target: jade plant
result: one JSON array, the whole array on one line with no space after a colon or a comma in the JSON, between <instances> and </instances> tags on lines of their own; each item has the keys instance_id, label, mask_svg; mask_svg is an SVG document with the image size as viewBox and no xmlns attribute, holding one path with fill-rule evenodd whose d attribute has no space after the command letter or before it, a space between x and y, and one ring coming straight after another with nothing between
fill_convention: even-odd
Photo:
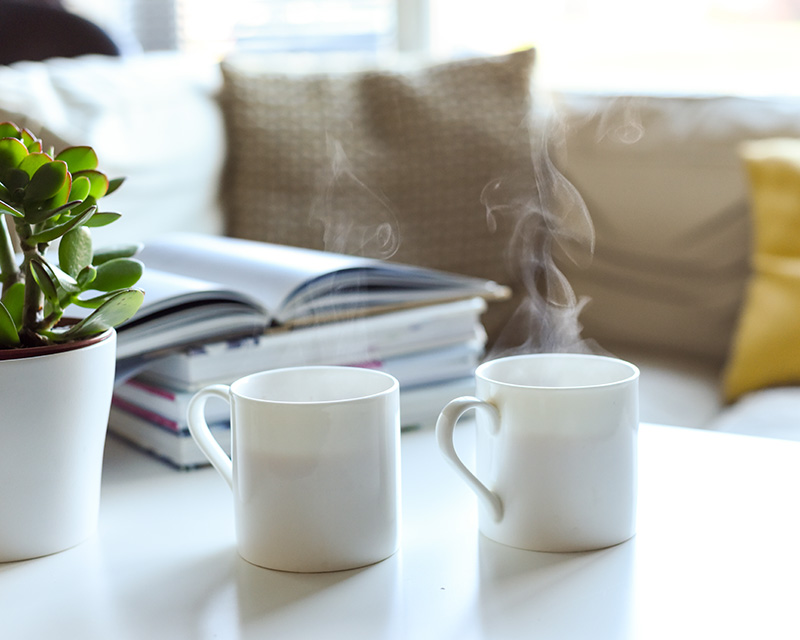
<instances>
[{"instance_id":1,"label":"jade plant","mask_svg":"<svg viewBox=\"0 0 800 640\"><path fill-rule=\"evenodd\" d=\"M8 121L0 124L0 277L2 284L0 303L0 348L29 347L72 342L96 335L118 325L133 316L143 301L143 291L133 288L142 274L144 265L133 257L139 249L135 244L94 251L91 228L107 225L119 218L121 214L99 211L98 201L118 188L124 179L111 180L99 170L97 153L89 146L69 146L56 154L52 148L45 149L41 140L28 130ZM73 304L88 310L76 314L81 319L66 323L65 310ZM13 222L19 249L15 249L8 222Z\"/></svg>"}]
</instances>

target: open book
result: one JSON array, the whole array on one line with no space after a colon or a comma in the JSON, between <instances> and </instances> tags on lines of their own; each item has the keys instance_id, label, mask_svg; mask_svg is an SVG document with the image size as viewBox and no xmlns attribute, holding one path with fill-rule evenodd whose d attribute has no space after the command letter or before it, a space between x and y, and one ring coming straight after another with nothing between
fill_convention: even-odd
<instances>
[{"instance_id":1,"label":"open book","mask_svg":"<svg viewBox=\"0 0 800 640\"><path fill-rule=\"evenodd\" d=\"M145 264L145 273L139 284L145 291L145 302L133 318L118 327L118 360L140 357L198 343L256 335L272 328L287 328L362 316L397 309L476 297L492 300L505 299L511 294L508 288L491 281L377 260L252 241L200 234L175 234L147 244L139 256Z\"/></svg>"}]
</instances>

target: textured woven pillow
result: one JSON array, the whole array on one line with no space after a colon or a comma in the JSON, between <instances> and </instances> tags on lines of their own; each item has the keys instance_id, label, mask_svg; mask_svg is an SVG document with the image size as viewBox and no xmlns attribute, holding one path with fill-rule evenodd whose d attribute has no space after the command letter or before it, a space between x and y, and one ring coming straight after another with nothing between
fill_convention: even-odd
<instances>
[{"instance_id":1,"label":"textured woven pillow","mask_svg":"<svg viewBox=\"0 0 800 640\"><path fill-rule=\"evenodd\" d=\"M753 273L747 287L745 298L724 376L725 399L731 401L748 392L771 386L800 384L800 139L768 139L743 145L742 155L750 178L754 221L754 249L752 260Z\"/></svg>"},{"instance_id":2,"label":"textured woven pillow","mask_svg":"<svg viewBox=\"0 0 800 640\"><path fill-rule=\"evenodd\" d=\"M518 173L531 173L531 151L527 118L531 107L530 77L535 53L528 50L504 56L465 60L401 70L365 70L330 73L280 73L244 62L227 61L223 64L224 86L221 99L228 129L229 150L222 192L229 235L382 258L489 278L521 290L507 268L508 230L490 232L480 194L491 181ZM490 336L496 334L517 301L492 306L485 320Z\"/></svg>"}]
</instances>

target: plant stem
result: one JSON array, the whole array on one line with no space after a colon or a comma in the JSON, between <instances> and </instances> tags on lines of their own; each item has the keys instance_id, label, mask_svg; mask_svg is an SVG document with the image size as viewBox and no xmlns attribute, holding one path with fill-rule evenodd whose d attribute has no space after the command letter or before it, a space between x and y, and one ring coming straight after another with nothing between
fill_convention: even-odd
<instances>
[{"instance_id":1,"label":"plant stem","mask_svg":"<svg viewBox=\"0 0 800 640\"><path fill-rule=\"evenodd\" d=\"M17 265L13 245L6 221L6 215L0 215L0 281L2 281L2 291L4 292L10 286L21 279L21 273Z\"/></svg>"},{"instance_id":2,"label":"plant stem","mask_svg":"<svg viewBox=\"0 0 800 640\"><path fill-rule=\"evenodd\" d=\"M29 329L35 332L37 330L43 308L44 298L43 292L36 282L33 275L31 265L31 257L37 253L35 249L31 249L26 247L24 251L23 265L25 281L26 285L23 306L23 315L22 322L23 330Z\"/></svg>"}]
</instances>

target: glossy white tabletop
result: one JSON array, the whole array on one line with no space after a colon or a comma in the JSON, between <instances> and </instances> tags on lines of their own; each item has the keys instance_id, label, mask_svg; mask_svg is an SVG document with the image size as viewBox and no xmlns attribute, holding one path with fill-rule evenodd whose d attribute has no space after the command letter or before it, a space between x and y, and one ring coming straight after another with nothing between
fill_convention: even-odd
<instances>
[{"instance_id":1,"label":"glossy white tabletop","mask_svg":"<svg viewBox=\"0 0 800 640\"><path fill-rule=\"evenodd\" d=\"M72 550L37 560L0 565L0 639L89 639L387 638L468 640L474 638L681 638L799 638L800 629L800 443L644 425L640 436L640 493L638 535L631 541L610 549L580 554L542 554L506 548L477 534L475 499L438 454L432 430L403 434L403 524L401 552L386 561L364 569L333 574L303 575L282 573L253 567L236 556L229 491L212 469L178 473L112 439L108 442L99 535ZM472 440L472 424L457 427L458 448L469 456Z\"/></svg>"}]
</instances>

